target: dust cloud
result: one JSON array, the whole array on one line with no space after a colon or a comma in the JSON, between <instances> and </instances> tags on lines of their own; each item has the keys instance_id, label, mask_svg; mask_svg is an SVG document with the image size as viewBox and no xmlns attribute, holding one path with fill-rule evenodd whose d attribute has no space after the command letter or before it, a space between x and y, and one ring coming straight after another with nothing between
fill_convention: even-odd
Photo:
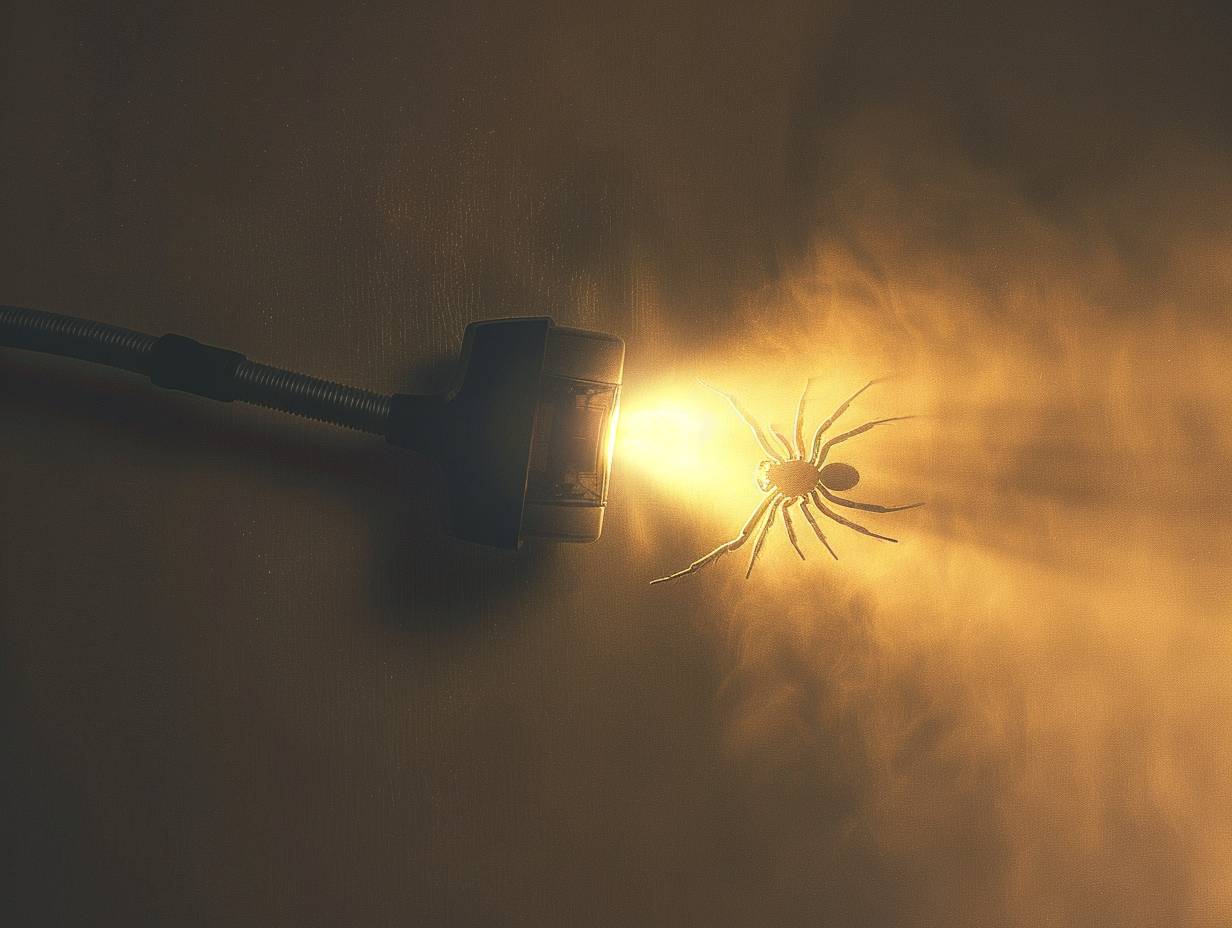
<instances>
[{"instance_id":1,"label":"dust cloud","mask_svg":"<svg viewBox=\"0 0 1232 928\"><path fill-rule=\"evenodd\" d=\"M814 423L869 377L893 373L845 416L849 426L883 415L922 413L841 446L865 477L851 497L890 504L926 500L923 510L859 519L902 540L894 547L830 526L837 564L808 536L803 564L776 527L752 580L744 582L744 551L665 592L673 609L691 602L715 627L731 660L720 700L728 757L742 771L749 831L760 836L778 879L764 923L787 919L803 893L840 923L1080 925L1226 924L1232 917L1232 585L1228 568L1232 547L1232 393L1226 370L1232 351L1232 173L1226 118L1205 69L1216 53L1191 12L1108 24L1058 8L995 24L973 9L944 22L899 9L835 18L818 38L816 82L805 81L783 155L794 192L772 269L739 292L723 324L687 349L682 314L652 300L641 310L644 329L673 345L677 379L642 392L648 406L670 391L673 408L692 407L709 427L711 468L693 462L675 487L646 470L634 477L660 514L635 516L652 575L676 569L735 533L758 497L750 476L761 455L738 421L690 382L700 376L740 393L762 417L788 425L800 386L818 376Z\"/></svg>"}]
</instances>

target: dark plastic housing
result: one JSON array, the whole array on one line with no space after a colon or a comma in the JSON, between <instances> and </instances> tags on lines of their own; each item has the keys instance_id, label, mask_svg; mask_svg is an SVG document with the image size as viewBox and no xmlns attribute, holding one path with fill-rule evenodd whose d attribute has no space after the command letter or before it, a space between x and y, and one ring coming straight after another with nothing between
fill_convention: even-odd
<instances>
[{"instance_id":1,"label":"dark plastic housing","mask_svg":"<svg viewBox=\"0 0 1232 928\"><path fill-rule=\"evenodd\" d=\"M461 539L515 549L526 536L542 536L564 541L591 542L600 536L606 503L625 347L620 338L594 332L558 327L545 317L473 323L465 332L458 386L443 396L398 395L393 398L387 436L392 443L430 454L443 464L448 485L451 531Z\"/></svg>"}]
</instances>

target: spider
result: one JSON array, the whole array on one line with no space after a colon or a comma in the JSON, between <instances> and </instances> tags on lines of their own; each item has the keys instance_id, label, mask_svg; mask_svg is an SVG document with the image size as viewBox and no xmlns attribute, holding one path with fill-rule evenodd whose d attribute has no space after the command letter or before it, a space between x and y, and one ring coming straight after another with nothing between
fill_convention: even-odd
<instances>
[{"instance_id":1,"label":"spider","mask_svg":"<svg viewBox=\"0 0 1232 928\"><path fill-rule=\"evenodd\" d=\"M750 557L745 577L750 576L765 539L780 510L790 543L803 561L805 556L799 545L790 511L796 504L825 548L837 561L837 556L809 508L810 500L822 515L859 533L888 542L898 540L874 532L840 515L825 505L822 498L838 506L877 513L897 512L922 506L923 502L890 507L856 501L837 496L833 491L847 491L856 486L861 476L852 465L837 462L825 463L830 449L881 424L913 418L904 416L873 420L822 443L823 435L865 390L884 379L873 379L839 406L834 413L819 426L813 437L810 453L806 453L803 430L803 413L812 380L808 382L798 404L794 428L795 446L772 423L769 430L782 447L773 446L762 427L734 396L707 384L702 384L725 398L750 428L760 446L771 457L760 462L756 472L757 485L766 495L735 538L722 544L680 571L651 581L651 585L675 579L695 572L745 544L768 511Z\"/></svg>"}]
</instances>

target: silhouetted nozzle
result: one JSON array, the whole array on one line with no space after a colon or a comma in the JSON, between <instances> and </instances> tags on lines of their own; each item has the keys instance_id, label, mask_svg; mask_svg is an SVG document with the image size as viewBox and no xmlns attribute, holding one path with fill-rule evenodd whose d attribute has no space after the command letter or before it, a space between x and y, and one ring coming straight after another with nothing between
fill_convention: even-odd
<instances>
[{"instance_id":1,"label":"silhouetted nozzle","mask_svg":"<svg viewBox=\"0 0 1232 928\"><path fill-rule=\"evenodd\" d=\"M555 326L547 317L473 323L466 330L456 387L442 396L397 395L392 398L386 436L391 443L430 455L442 463L448 486L451 530L458 538L515 549L526 536L587 543L600 537L606 503L624 360L624 342L615 336Z\"/></svg>"}]
</instances>

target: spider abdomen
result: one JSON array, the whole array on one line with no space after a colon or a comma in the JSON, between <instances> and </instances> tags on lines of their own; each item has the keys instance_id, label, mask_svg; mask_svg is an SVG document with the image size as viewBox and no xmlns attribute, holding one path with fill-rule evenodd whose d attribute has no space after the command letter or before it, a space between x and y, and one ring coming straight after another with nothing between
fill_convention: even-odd
<instances>
[{"instance_id":1,"label":"spider abdomen","mask_svg":"<svg viewBox=\"0 0 1232 928\"><path fill-rule=\"evenodd\" d=\"M819 471L812 463L806 460L797 459L771 464L767 472L768 481L788 498L805 496L817 487L819 480Z\"/></svg>"}]
</instances>

